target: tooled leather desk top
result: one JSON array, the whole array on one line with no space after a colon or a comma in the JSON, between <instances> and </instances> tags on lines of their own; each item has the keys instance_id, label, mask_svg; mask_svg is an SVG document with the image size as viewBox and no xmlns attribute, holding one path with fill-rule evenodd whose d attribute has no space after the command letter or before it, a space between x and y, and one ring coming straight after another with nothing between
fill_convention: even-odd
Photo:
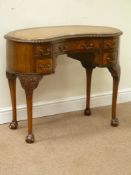
<instances>
[{"instance_id":1,"label":"tooled leather desk top","mask_svg":"<svg viewBox=\"0 0 131 175\"><path fill-rule=\"evenodd\" d=\"M32 42L30 43L39 42L43 42L52 41L60 39L73 38L77 36L78 37L109 37L118 36L122 34L122 33L123 32L118 29L110 27L98 26L90 26L82 25L84 26L75 25L73 26L64 26L46 27L40 27L24 29L13 31L6 34L5 37L6 39L15 41L20 42Z\"/></svg>"}]
</instances>

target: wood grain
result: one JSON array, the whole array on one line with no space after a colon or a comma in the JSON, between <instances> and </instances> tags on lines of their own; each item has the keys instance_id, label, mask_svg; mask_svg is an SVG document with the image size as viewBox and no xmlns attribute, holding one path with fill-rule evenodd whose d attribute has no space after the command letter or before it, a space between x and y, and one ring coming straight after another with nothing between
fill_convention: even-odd
<instances>
[{"instance_id":1,"label":"wood grain","mask_svg":"<svg viewBox=\"0 0 131 175\"><path fill-rule=\"evenodd\" d=\"M55 72L56 63L56 59L58 55L67 54L67 56L75 60L79 60L86 71L87 86L86 93L86 108L84 114L89 115L91 114L90 103L91 86L91 82L92 72L95 67L106 67L110 72L112 76L113 80L113 86L112 109L112 115L111 126L118 126L119 122L116 116L116 107L118 87L120 78L120 68L118 54L119 56L119 38L122 33L119 29L112 28L108 27L92 26L63 26L59 27L36 28L14 31L9 33L4 37L7 39L6 44L6 53L7 65L6 69L7 73L7 77L9 81L9 85L11 93L12 106L13 112L13 117L11 125L10 123L11 128L17 128L16 108L15 79L17 75L20 80L21 84L25 91L27 103L28 129L28 134L26 138L27 143L34 143L34 136L32 132L32 106L33 90L37 87L39 82L43 75L51 74Z\"/></svg>"}]
</instances>

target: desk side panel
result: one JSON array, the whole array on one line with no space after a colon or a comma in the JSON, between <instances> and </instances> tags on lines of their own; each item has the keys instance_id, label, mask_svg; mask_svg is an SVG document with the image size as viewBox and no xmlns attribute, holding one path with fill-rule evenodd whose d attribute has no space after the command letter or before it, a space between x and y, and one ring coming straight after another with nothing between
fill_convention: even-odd
<instances>
[{"instance_id":1,"label":"desk side panel","mask_svg":"<svg viewBox=\"0 0 131 175\"><path fill-rule=\"evenodd\" d=\"M6 57L7 65L6 69L8 72L17 73L30 73L35 72L34 59L33 50L33 45L28 43L24 43L9 41L7 39L6 46Z\"/></svg>"}]
</instances>

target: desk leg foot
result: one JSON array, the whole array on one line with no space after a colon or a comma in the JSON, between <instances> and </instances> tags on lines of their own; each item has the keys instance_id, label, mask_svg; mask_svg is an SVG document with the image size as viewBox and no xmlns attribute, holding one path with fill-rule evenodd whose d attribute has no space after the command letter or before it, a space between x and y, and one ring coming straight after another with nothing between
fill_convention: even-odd
<instances>
[{"instance_id":1,"label":"desk leg foot","mask_svg":"<svg viewBox=\"0 0 131 175\"><path fill-rule=\"evenodd\" d=\"M85 108L84 115L89 116L91 115L91 111L90 108L87 108L86 110Z\"/></svg>"},{"instance_id":2,"label":"desk leg foot","mask_svg":"<svg viewBox=\"0 0 131 175\"><path fill-rule=\"evenodd\" d=\"M26 137L25 141L27 142L25 143L34 143L34 135L32 134L28 134Z\"/></svg>"},{"instance_id":3,"label":"desk leg foot","mask_svg":"<svg viewBox=\"0 0 131 175\"><path fill-rule=\"evenodd\" d=\"M29 143L33 143L34 141L34 135L32 133L32 104L33 94L33 90L37 88L38 85L40 80L41 80L42 76L43 75L35 74L21 74L23 75L19 75L19 77L21 84L25 91L26 97L27 107L28 123L28 134L26 138L26 142Z\"/></svg>"},{"instance_id":4,"label":"desk leg foot","mask_svg":"<svg viewBox=\"0 0 131 175\"><path fill-rule=\"evenodd\" d=\"M119 125L119 121L118 118L115 118L111 120L111 126L116 127Z\"/></svg>"},{"instance_id":5,"label":"desk leg foot","mask_svg":"<svg viewBox=\"0 0 131 175\"><path fill-rule=\"evenodd\" d=\"M18 126L17 119L16 104L16 75L8 72L6 72L6 77L7 77L10 90L11 97L12 107L12 121L9 126L10 129L17 129Z\"/></svg>"},{"instance_id":6,"label":"desk leg foot","mask_svg":"<svg viewBox=\"0 0 131 175\"><path fill-rule=\"evenodd\" d=\"M17 129L18 127L18 122L17 121L13 121L9 124L9 128L12 129Z\"/></svg>"},{"instance_id":7,"label":"desk leg foot","mask_svg":"<svg viewBox=\"0 0 131 175\"><path fill-rule=\"evenodd\" d=\"M120 77L120 65L118 64L114 64L116 65L110 65L112 66L108 67L108 69L110 72L113 78L113 88L112 103L112 116L111 125L116 127L117 126L119 125L119 121L118 120L116 117L116 111L117 99L118 89Z\"/></svg>"}]
</instances>

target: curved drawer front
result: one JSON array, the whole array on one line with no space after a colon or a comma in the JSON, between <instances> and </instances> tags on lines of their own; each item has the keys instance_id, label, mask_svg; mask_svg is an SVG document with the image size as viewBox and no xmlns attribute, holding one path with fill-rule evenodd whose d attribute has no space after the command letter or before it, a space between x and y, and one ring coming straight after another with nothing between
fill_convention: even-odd
<instances>
[{"instance_id":1,"label":"curved drawer front","mask_svg":"<svg viewBox=\"0 0 131 175\"><path fill-rule=\"evenodd\" d=\"M51 44L47 43L46 44L42 43L44 44L38 44L35 46L34 44L34 56L37 58L49 57L47 56L51 57L51 53L52 49L51 48Z\"/></svg>"},{"instance_id":2,"label":"curved drawer front","mask_svg":"<svg viewBox=\"0 0 131 175\"><path fill-rule=\"evenodd\" d=\"M98 39L92 39L88 38L90 39L70 39L66 41L56 43L55 45L54 43L53 52L56 54L62 54L72 52L86 51L95 49L99 49L100 45L100 40Z\"/></svg>"},{"instance_id":3,"label":"curved drawer front","mask_svg":"<svg viewBox=\"0 0 131 175\"><path fill-rule=\"evenodd\" d=\"M53 64L52 59L48 58L46 59L38 59L36 62L36 72L39 73L49 74L53 72Z\"/></svg>"},{"instance_id":4,"label":"curved drawer front","mask_svg":"<svg viewBox=\"0 0 131 175\"><path fill-rule=\"evenodd\" d=\"M104 52L103 55L103 65L107 65L112 64L117 62L118 52L117 51L111 52L107 51L109 52Z\"/></svg>"},{"instance_id":5,"label":"curved drawer front","mask_svg":"<svg viewBox=\"0 0 131 175\"><path fill-rule=\"evenodd\" d=\"M104 41L104 50L117 50L118 46L118 42L119 42L118 38L105 38Z\"/></svg>"},{"instance_id":6,"label":"curved drawer front","mask_svg":"<svg viewBox=\"0 0 131 175\"><path fill-rule=\"evenodd\" d=\"M40 43L42 44L38 44L34 45L34 54L36 62L36 73L40 73L49 74L53 72L53 64L52 51L52 47L50 43Z\"/></svg>"},{"instance_id":7,"label":"curved drawer front","mask_svg":"<svg viewBox=\"0 0 131 175\"><path fill-rule=\"evenodd\" d=\"M118 38L114 37L116 38L104 38L103 41L103 61L102 63L104 66L116 63L118 59L118 55L119 43L119 38L117 37Z\"/></svg>"}]
</instances>

